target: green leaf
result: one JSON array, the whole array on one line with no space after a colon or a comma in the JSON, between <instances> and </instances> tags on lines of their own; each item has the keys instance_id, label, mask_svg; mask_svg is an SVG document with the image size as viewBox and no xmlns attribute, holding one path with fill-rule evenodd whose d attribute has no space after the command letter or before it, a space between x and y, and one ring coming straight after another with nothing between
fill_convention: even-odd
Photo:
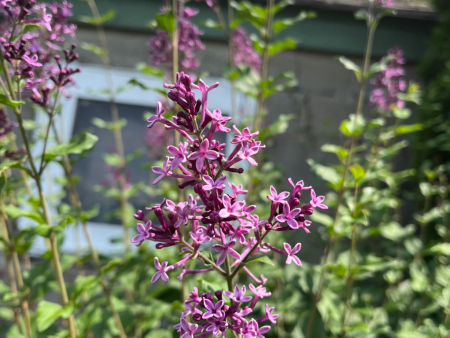
<instances>
[{"instance_id":1,"label":"green leaf","mask_svg":"<svg viewBox=\"0 0 450 338\"><path fill-rule=\"evenodd\" d=\"M34 230L35 230L36 234L40 236L45 238L49 238L51 236L52 232L52 227L46 224L41 224L37 226L36 226Z\"/></svg>"},{"instance_id":2,"label":"green leaf","mask_svg":"<svg viewBox=\"0 0 450 338\"><path fill-rule=\"evenodd\" d=\"M413 262L410 267L411 283L411 287L414 291L419 292L424 292L429 284L427 276L424 270L418 262Z\"/></svg>"},{"instance_id":3,"label":"green leaf","mask_svg":"<svg viewBox=\"0 0 450 338\"><path fill-rule=\"evenodd\" d=\"M272 260L269 259L266 254L260 253L256 254L256 255L248 257L243 263L246 265L254 263L262 263L267 264L273 267L275 267L275 265Z\"/></svg>"},{"instance_id":4,"label":"green leaf","mask_svg":"<svg viewBox=\"0 0 450 338\"><path fill-rule=\"evenodd\" d=\"M266 7L263 7L258 4L254 4L248 1L231 1L230 4L236 11L237 17L231 24L232 28L236 28L241 22L248 22L253 25L256 29L260 30L263 29L266 22L267 16L267 11Z\"/></svg>"},{"instance_id":5,"label":"green leaf","mask_svg":"<svg viewBox=\"0 0 450 338\"><path fill-rule=\"evenodd\" d=\"M98 18L86 16L81 16L77 19L82 22L94 25L100 25L105 22L112 19L116 16L116 12L113 10L111 10L102 15Z\"/></svg>"},{"instance_id":6,"label":"green leaf","mask_svg":"<svg viewBox=\"0 0 450 338\"><path fill-rule=\"evenodd\" d=\"M328 227L332 227L334 223L333 218L326 214L315 211L310 217L312 221L322 224Z\"/></svg>"},{"instance_id":7,"label":"green leaf","mask_svg":"<svg viewBox=\"0 0 450 338\"><path fill-rule=\"evenodd\" d=\"M85 50L89 51L101 57L106 55L107 53L105 50L95 44L84 42L81 43L81 48Z\"/></svg>"},{"instance_id":8,"label":"green leaf","mask_svg":"<svg viewBox=\"0 0 450 338\"><path fill-rule=\"evenodd\" d=\"M282 31L292 26L297 23L306 19L310 19L318 17L316 13L312 11L301 11L296 17L284 19L282 20L276 20L273 24L273 30L274 34L277 34Z\"/></svg>"},{"instance_id":9,"label":"green leaf","mask_svg":"<svg viewBox=\"0 0 450 338\"><path fill-rule=\"evenodd\" d=\"M404 245L407 251L413 256L414 256L421 250L423 246L422 242L419 238L413 237L405 240Z\"/></svg>"},{"instance_id":10,"label":"green leaf","mask_svg":"<svg viewBox=\"0 0 450 338\"><path fill-rule=\"evenodd\" d=\"M8 99L8 98L6 95L2 94L0 94L0 104L2 104L10 107L14 109L25 103L24 101L16 101Z\"/></svg>"},{"instance_id":11,"label":"green leaf","mask_svg":"<svg viewBox=\"0 0 450 338\"><path fill-rule=\"evenodd\" d=\"M259 136L259 140L263 141L267 138L275 135L282 134L286 131L289 126L289 121L290 121L295 118L293 114L288 115L286 114L279 114L276 121L272 123L269 127L265 128L260 132Z\"/></svg>"},{"instance_id":12,"label":"green leaf","mask_svg":"<svg viewBox=\"0 0 450 338\"><path fill-rule=\"evenodd\" d=\"M104 274L105 274L111 271L116 267L123 262L123 259L119 258L115 258L111 260L106 264L106 265L101 268L101 273Z\"/></svg>"},{"instance_id":13,"label":"green leaf","mask_svg":"<svg viewBox=\"0 0 450 338\"><path fill-rule=\"evenodd\" d=\"M409 225L405 227L403 227L398 223L393 221L386 224L383 224L379 227L380 235L395 242L398 242L404 238L414 233L415 229L415 225Z\"/></svg>"},{"instance_id":14,"label":"green leaf","mask_svg":"<svg viewBox=\"0 0 450 338\"><path fill-rule=\"evenodd\" d=\"M165 96L167 95L166 91L160 88L156 87L149 86L141 82L136 79L133 79L129 80L128 84L133 85L139 87L144 90L150 90L158 93Z\"/></svg>"},{"instance_id":15,"label":"green leaf","mask_svg":"<svg viewBox=\"0 0 450 338\"><path fill-rule=\"evenodd\" d=\"M108 153L103 155L103 160L109 165L114 167L118 167L121 163L121 158L118 154L112 153Z\"/></svg>"},{"instance_id":16,"label":"green leaf","mask_svg":"<svg viewBox=\"0 0 450 338\"><path fill-rule=\"evenodd\" d=\"M352 61L342 56L341 56L337 58L345 68L354 72L358 80L360 80L361 74L361 68Z\"/></svg>"},{"instance_id":17,"label":"green leaf","mask_svg":"<svg viewBox=\"0 0 450 338\"><path fill-rule=\"evenodd\" d=\"M207 19L203 24L203 26L213 29L216 29L222 31L222 25L218 22L211 19Z\"/></svg>"},{"instance_id":18,"label":"green leaf","mask_svg":"<svg viewBox=\"0 0 450 338\"><path fill-rule=\"evenodd\" d=\"M417 124L409 125L404 125L397 127L395 131L396 131L397 134L403 134L410 133L418 131L423 130L423 124L419 123L415 123Z\"/></svg>"},{"instance_id":19,"label":"green leaf","mask_svg":"<svg viewBox=\"0 0 450 338\"><path fill-rule=\"evenodd\" d=\"M153 75L158 77L162 77L164 76L164 72L163 70L159 68L153 67L143 62L141 62L135 65L137 70L142 72L145 74Z\"/></svg>"},{"instance_id":20,"label":"green leaf","mask_svg":"<svg viewBox=\"0 0 450 338\"><path fill-rule=\"evenodd\" d=\"M38 332L42 332L45 330L60 317L68 318L73 311L73 307L70 305L63 307L61 305L43 300L39 302L36 313L36 321Z\"/></svg>"},{"instance_id":21,"label":"green leaf","mask_svg":"<svg viewBox=\"0 0 450 338\"><path fill-rule=\"evenodd\" d=\"M212 282L208 282L204 280L199 280L197 281L200 285L200 288L201 292L205 292L205 293L209 292L213 294L214 294L215 291L222 291L226 289L226 287L225 283L221 282L222 283Z\"/></svg>"},{"instance_id":22,"label":"green leaf","mask_svg":"<svg viewBox=\"0 0 450 338\"><path fill-rule=\"evenodd\" d=\"M450 243L439 243L441 244L434 245L434 246L430 248L430 251L433 252L448 256L450 256Z\"/></svg>"},{"instance_id":23,"label":"green leaf","mask_svg":"<svg viewBox=\"0 0 450 338\"><path fill-rule=\"evenodd\" d=\"M311 159L306 160L311 167L311 168L314 173L326 181L330 182L335 187L339 185L342 179L341 176L334 168L325 166L316 163Z\"/></svg>"},{"instance_id":24,"label":"green leaf","mask_svg":"<svg viewBox=\"0 0 450 338\"><path fill-rule=\"evenodd\" d=\"M48 160L54 158L58 156L62 156L72 154L79 154L85 151L92 149L98 140L97 136L87 132L84 132L79 135L75 136L70 143L66 144L59 145L53 146L47 149L47 151L45 155Z\"/></svg>"},{"instance_id":25,"label":"green leaf","mask_svg":"<svg viewBox=\"0 0 450 338\"><path fill-rule=\"evenodd\" d=\"M268 48L269 56L272 57L277 54L283 51L287 50L291 50L296 48L297 42L293 39L291 37L287 37L284 41L280 41L270 44Z\"/></svg>"},{"instance_id":26,"label":"green leaf","mask_svg":"<svg viewBox=\"0 0 450 338\"><path fill-rule=\"evenodd\" d=\"M39 223L45 223L41 214L36 211L20 209L15 206L11 204L4 207L4 210L7 214L9 217L14 219L20 217L25 217L33 220Z\"/></svg>"},{"instance_id":27,"label":"green leaf","mask_svg":"<svg viewBox=\"0 0 450 338\"><path fill-rule=\"evenodd\" d=\"M289 88L295 87L298 83L294 73L289 71L280 74L275 77L270 77L265 81L261 85L263 89L263 96L266 98L277 92L283 91ZM280 83L283 79L285 81Z\"/></svg>"},{"instance_id":28,"label":"green leaf","mask_svg":"<svg viewBox=\"0 0 450 338\"><path fill-rule=\"evenodd\" d=\"M363 117L359 115L357 118L354 114L351 114L349 120L345 120L341 122L341 124L339 128L341 132L347 136L356 136L360 135L363 131L365 126L365 121Z\"/></svg>"},{"instance_id":29,"label":"green leaf","mask_svg":"<svg viewBox=\"0 0 450 338\"><path fill-rule=\"evenodd\" d=\"M100 208L99 204L95 204L90 208L86 210L83 211L80 216L82 220L82 221L86 221L95 217L98 216L99 212L100 212Z\"/></svg>"},{"instance_id":30,"label":"green leaf","mask_svg":"<svg viewBox=\"0 0 450 338\"><path fill-rule=\"evenodd\" d=\"M78 276L75 281L75 291L74 293L71 297L72 300L76 300L82 293L90 288L91 288L100 281L100 277L98 276Z\"/></svg>"},{"instance_id":31,"label":"green leaf","mask_svg":"<svg viewBox=\"0 0 450 338\"><path fill-rule=\"evenodd\" d=\"M349 168L355 179L357 183L358 185L364 177L365 176L365 172L363 168L359 165L354 165Z\"/></svg>"},{"instance_id":32,"label":"green leaf","mask_svg":"<svg viewBox=\"0 0 450 338\"><path fill-rule=\"evenodd\" d=\"M7 177L5 172L1 172L0 175L0 196L2 192L6 189L7 181Z\"/></svg>"},{"instance_id":33,"label":"green leaf","mask_svg":"<svg viewBox=\"0 0 450 338\"><path fill-rule=\"evenodd\" d=\"M174 13L170 10L164 13L160 13L156 15L156 19L157 27L158 29L163 30L169 33L169 34L174 32L176 28L175 19Z\"/></svg>"},{"instance_id":34,"label":"green leaf","mask_svg":"<svg viewBox=\"0 0 450 338\"><path fill-rule=\"evenodd\" d=\"M25 130L33 130L37 128L38 126L37 122L33 120L28 119L24 119L26 120L23 120L23 126Z\"/></svg>"},{"instance_id":35,"label":"green leaf","mask_svg":"<svg viewBox=\"0 0 450 338\"><path fill-rule=\"evenodd\" d=\"M209 251L205 251L201 252L203 255L207 257L210 261L214 262L215 261L213 256L211 252ZM204 264L204 265L209 266L210 266L212 265L207 262L202 260Z\"/></svg>"},{"instance_id":36,"label":"green leaf","mask_svg":"<svg viewBox=\"0 0 450 338\"><path fill-rule=\"evenodd\" d=\"M118 121L114 122L108 122L99 118L93 118L92 120L92 124L93 124L97 127L102 129L106 129L113 130L120 129L127 125L127 120L125 119L119 119Z\"/></svg>"},{"instance_id":37,"label":"green leaf","mask_svg":"<svg viewBox=\"0 0 450 338\"><path fill-rule=\"evenodd\" d=\"M360 20L367 20L369 16L368 11L364 9L361 9L354 13L354 15L355 19Z\"/></svg>"},{"instance_id":38,"label":"green leaf","mask_svg":"<svg viewBox=\"0 0 450 338\"><path fill-rule=\"evenodd\" d=\"M343 160L343 159L347 158L349 153L348 150L340 146L335 145L331 144L324 144L321 148L322 151L324 152L328 152L333 153L337 155L339 159Z\"/></svg>"},{"instance_id":39,"label":"green leaf","mask_svg":"<svg viewBox=\"0 0 450 338\"><path fill-rule=\"evenodd\" d=\"M6 169L13 167L15 165L20 163L20 161L8 161L10 162L5 162L0 164L0 172L2 172Z\"/></svg>"},{"instance_id":40,"label":"green leaf","mask_svg":"<svg viewBox=\"0 0 450 338\"><path fill-rule=\"evenodd\" d=\"M394 107L393 112L394 116L400 119L408 119L411 115L411 110L407 108L402 108Z\"/></svg>"},{"instance_id":41,"label":"green leaf","mask_svg":"<svg viewBox=\"0 0 450 338\"><path fill-rule=\"evenodd\" d=\"M41 29L42 27L41 25L37 24L29 23L31 24L26 24L22 26L22 30L21 30L20 34L18 34L12 37L12 41L17 41L18 38L27 33L33 30L34 29Z\"/></svg>"}]
</instances>

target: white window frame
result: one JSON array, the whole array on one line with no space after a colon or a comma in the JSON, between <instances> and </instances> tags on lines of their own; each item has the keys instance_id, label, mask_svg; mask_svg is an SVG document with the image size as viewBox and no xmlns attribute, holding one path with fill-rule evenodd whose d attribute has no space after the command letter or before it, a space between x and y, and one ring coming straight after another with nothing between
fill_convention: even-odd
<instances>
[{"instance_id":1,"label":"white window frame","mask_svg":"<svg viewBox=\"0 0 450 338\"><path fill-rule=\"evenodd\" d=\"M95 94L93 90L99 91L110 88L110 81L116 89L127 83L134 78L151 87L162 88L164 81L160 78L144 74L133 69L121 68L111 68L111 78L102 65L92 64L79 64L74 66L82 68L82 72L75 75L76 85L67 90L71 98L62 97L61 102L62 108L59 116L55 117L55 122L60 132L59 135L64 142L68 142L71 138L75 120L78 100L82 99L109 102L108 95ZM100 253L108 255L122 254L124 250L123 242L111 243L111 239L123 237L123 227L106 223L86 222L95 247ZM229 81L223 78L215 77L205 77L204 82L209 85L219 81L219 87L209 93L208 100L209 109L220 109L224 115L230 115L231 109L231 85ZM115 103L154 107L161 98L160 94L150 90L145 91L136 86L119 93L115 97ZM62 247L63 252L77 253L76 236L79 240L79 246L82 250L86 250L88 245L81 226L69 225L65 231L65 240ZM62 168L56 163L50 163L46 169L42 179L44 194L49 197L57 195L64 188L54 182L53 176L63 176ZM246 107L246 111L255 112L255 102L239 92L236 96L237 107ZM42 238L38 238L30 251L31 254L41 254L47 250L45 243ZM35 119L39 126L45 126L49 118L44 113L37 112ZM40 156L42 149L42 140L35 145L34 156ZM58 202L49 203L51 214L55 215L54 206ZM48 146L54 144L50 137ZM227 148L226 153L230 153L232 149ZM231 132L226 137L231 138ZM231 121L230 128L235 122ZM231 139L227 139L227 144Z\"/></svg>"}]
</instances>

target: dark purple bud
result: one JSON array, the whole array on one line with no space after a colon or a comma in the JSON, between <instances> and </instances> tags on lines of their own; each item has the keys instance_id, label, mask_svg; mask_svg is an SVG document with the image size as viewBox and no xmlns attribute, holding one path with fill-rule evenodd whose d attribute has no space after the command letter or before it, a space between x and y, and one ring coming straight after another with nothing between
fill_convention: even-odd
<instances>
[{"instance_id":1,"label":"dark purple bud","mask_svg":"<svg viewBox=\"0 0 450 338\"><path fill-rule=\"evenodd\" d=\"M206 113L205 118L202 124L201 125L201 129L204 129L212 120L212 118L207 114Z\"/></svg>"},{"instance_id":2,"label":"dark purple bud","mask_svg":"<svg viewBox=\"0 0 450 338\"><path fill-rule=\"evenodd\" d=\"M290 200L289 203L289 204L291 208L292 209L299 205L300 205L300 200L298 198L294 198Z\"/></svg>"},{"instance_id":3,"label":"dark purple bud","mask_svg":"<svg viewBox=\"0 0 450 338\"><path fill-rule=\"evenodd\" d=\"M198 99L195 106L195 115L197 115L200 109L202 102L200 99Z\"/></svg>"},{"instance_id":4,"label":"dark purple bud","mask_svg":"<svg viewBox=\"0 0 450 338\"><path fill-rule=\"evenodd\" d=\"M268 231L272 229L274 227L269 223L265 225L265 229Z\"/></svg>"},{"instance_id":5,"label":"dark purple bud","mask_svg":"<svg viewBox=\"0 0 450 338\"><path fill-rule=\"evenodd\" d=\"M215 295L219 302L220 301L222 300L222 292L218 291L217 292L216 290Z\"/></svg>"},{"instance_id":6,"label":"dark purple bud","mask_svg":"<svg viewBox=\"0 0 450 338\"><path fill-rule=\"evenodd\" d=\"M198 313L195 313L192 317L192 318L194 321L198 321L202 320L202 315Z\"/></svg>"},{"instance_id":7,"label":"dark purple bud","mask_svg":"<svg viewBox=\"0 0 450 338\"><path fill-rule=\"evenodd\" d=\"M189 180L191 181L187 181L183 183L181 183L178 185L179 189L183 189L188 186L195 186L197 182L196 180Z\"/></svg>"},{"instance_id":8,"label":"dark purple bud","mask_svg":"<svg viewBox=\"0 0 450 338\"><path fill-rule=\"evenodd\" d=\"M244 170L243 168L228 168L224 170L227 171L241 174L245 171Z\"/></svg>"},{"instance_id":9,"label":"dark purple bud","mask_svg":"<svg viewBox=\"0 0 450 338\"><path fill-rule=\"evenodd\" d=\"M186 74L185 74L182 79L181 81L184 85L187 91L190 92L192 91L191 86L191 79L188 74L187 76Z\"/></svg>"},{"instance_id":10,"label":"dark purple bud","mask_svg":"<svg viewBox=\"0 0 450 338\"><path fill-rule=\"evenodd\" d=\"M297 217L294 219L298 222L304 222L305 221L305 217L301 215Z\"/></svg>"}]
</instances>

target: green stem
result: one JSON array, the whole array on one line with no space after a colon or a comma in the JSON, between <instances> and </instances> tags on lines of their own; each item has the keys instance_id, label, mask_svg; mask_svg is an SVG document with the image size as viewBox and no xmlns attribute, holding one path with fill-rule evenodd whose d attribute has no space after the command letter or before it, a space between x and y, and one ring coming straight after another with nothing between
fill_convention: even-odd
<instances>
[{"instance_id":1,"label":"green stem","mask_svg":"<svg viewBox=\"0 0 450 338\"><path fill-rule=\"evenodd\" d=\"M357 237L357 232L356 223L352 226L351 249L348 267L348 275L346 289L346 295L345 299L344 312L342 318L341 326L341 330L342 338L345 338L346 336L345 326L347 314L350 308L349 301L352 286L353 282L353 277L352 272L354 261L354 254L356 249Z\"/></svg>"},{"instance_id":2,"label":"green stem","mask_svg":"<svg viewBox=\"0 0 450 338\"><path fill-rule=\"evenodd\" d=\"M85 220L82 219L81 223L88 246L91 253L94 264L101 279L101 286L107 298L108 304L111 310L115 324L119 332L121 338L126 338L127 336L124 329L119 315L112 301L111 289L104 277L102 275L101 266L98 254L93 244L91 236ZM62 165L66 179L68 183L70 200L72 205L77 211L81 215L83 211L81 200L77 191L73 177L71 164L67 156L64 155ZM62 144L53 122L52 127L57 143Z\"/></svg>"},{"instance_id":3,"label":"green stem","mask_svg":"<svg viewBox=\"0 0 450 338\"><path fill-rule=\"evenodd\" d=\"M199 257L201 257L204 262L206 262L211 265L211 267L215 269L219 274L225 277L227 276L225 271L221 268L213 261L208 258L200 252L198 251L197 253ZM194 247L192 246L188 243L182 238L180 241L181 244L193 251L194 251Z\"/></svg>"},{"instance_id":4,"label":"green stem","mask_svg":"<svg viewBox=\"0 0 450 338\"><path fill-rule=\"evenodd\" d=\"M11 291L15 295L18 291L15 277L15 273L17 276L17 280L22 289L19 291L23 291L23 280L18 257L12 233L10 233L4 212L2 210L1 218L1 222L3 230L3 236L8 243L10 243L10 252L5 252L6 264L6 268ZM21 302L21 306L25 319L25 324L28 338L32 337L30 318L28 308L28 303L24 297ZM20 332L22 332L22 318L18 310L14 310L14 320ZM2 206L3 208L3 201Z\"/></svg>"},{"instance_id":5,"label":"green stem","mask_svg":"<svg viewBox=\"0 0 450 338\"><path fill-rule=\"evenodd\" d=\"M366 42L364 62L361 77L359 80L359 92L354 124L353 128L356 126L357 117L362 114L364 102L367 81L366 77L370 66L374 36L378 22L373 16L373 13L369 13L368 32L368 37ZM338 238L333 234L329 239L325 252L324 267L321 272L319 285L316 296L314 298L313 304L308 322L305 338L311 338L313 323L314 322L317 309L317 305L321 297L321 294L324 286L326 269L326 264L328 263L331 246L337 246ZM349 148L349 153L345 165L341 185L338 191L338 199L335 212L334 223L332 224L336 224L339 215L339 211L345 189L345 182L352 157L356 136L352 135Z\"/></svg>"},{"instance_id":6,"label":"green stem","mask_svg":"<svg viewBox=\"0 0 450 338\"><path fill-rule=\"evenodd\" d=\"M264 106L265 99L264 94L264 84L266 81L268 76L269 58L269 45L271 40L273 21L274 14L273 11L274 4L274 0L268 0L267 9L268 16L267 18L265 31L262 36L264 43L262 65L260 77L260 86L258 90L257 107L253 124L255 131L259 130L261 125L262 113ZM251 194L253 186L253 178L255 169L256 168L252 166L249 171L248 190L249 191L248 198L248 204L250 204L251 198Z\"/></svg>"},{"instance_id":7,"label":"green stem","mask_svg":"<svg viewBox=\"0 0 450 338\"><path fill-rule=\"evenodd\" d=\"M105 32L101 23L101 17L96 4L95 0L87 0L88 4L95 19L97 31L101 46L105 53L102 58L108 79L108 83L110 87L109 92L109 100L111 107L111 116L114 124L118 125L119 119L119 114L117 105L115 101L115 90L113 80L109 55L109 50ZM123 139L121 129L117 126L113 131L115 142L115 144L120 161L119 166L121 170L119 172L119 180L120 194L119 199L121 210L121 218L124 234L124 243L126 252L129 252L131 248L127 223L127 211L128 199L126 195L126 188L127 182L124 171L126 162L125 160Z\"/></svg>"},{"instance_id":8,"label":"green stem","mask_svg":"<svg viewBox=\"0 0 450 338\"><path fill-rule=\"evenodd\" d=\"M256 249L262 242L265 237L269 234L271 230L267 230L261 237L259 242L255 243L251 250L242 258L240 263L239 264L233 271L231 274L231 279L233 279L237 274L241 268L245 265L245 261Z\"/></svg>"},{"instance_id":9,"label":"green stem","mask_svg":"<svg viewBox=\"0 0 450 338\"><path fill-rule=\"evenodd\" d=\"M41 157L41 160L39 168L39 173L40 175L43 171L45 162L44 154L45 155L46 150L48 142L49 135L50 129L53 123L53 118L55 114L56 107L57 105L60 92L60 88L58 85L57 90L54 102L52 109L48 112L49 118L49 122L47 126L44 141L43 149Z\"/></svg>"}]
</instances>

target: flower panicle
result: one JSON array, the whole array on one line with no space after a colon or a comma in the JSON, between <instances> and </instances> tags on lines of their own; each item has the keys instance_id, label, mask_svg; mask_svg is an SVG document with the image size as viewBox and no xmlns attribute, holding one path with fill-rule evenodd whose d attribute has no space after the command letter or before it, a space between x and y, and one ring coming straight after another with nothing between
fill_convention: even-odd
<instances>
[{"instance_id":1,"label":"flower panicle","mask_svg":"<svg viewBox=\"0 0 450 338\"><path fill-rule=\"evenodd\" d=\"M256 212L256 206L247 204L239 195L245 196L248 192L244 186L229 182L229 172L242 173L244 169L238 166L245 160L253 166L258 166L254 156L266 147L257 140L259 133L246 127L241 130L237 126L228 127L231 119L216 109L211 111L207 105L209 93L220 84L206 85L201 79L196 85L187 74L179 72L174 84L164 84L170 90L167 97L182 109L171 119L165 117L166 111L162 104L158 103L156 113L147 120L149 129L161 124L167 130L174 130L182 136L182 141L177 145L169 145L163 165L151 168L158 175L153 183L157 184L166 177L180 178L179 190L192 185L195 194L190 194L187 201L177 203L166 199L145 211L139 210L134 216L139 222L137 226L138 234L132 240L138 247L146 240L156 242L156 249L179 245L184 249L183 258L171 265L166 261L161 262L155 257L156 273L151 281L168 281L172 270L181 269L180 280L186 275L216 271L223 276L232 276L243 270L257 285L250 285L250 290L255 294L254 298L245 295L246 286L223 292L229 301L222 300L222 293L216 295L217 303L213 302L212 294L200 296L190 295L197 300L185 302L186 311L177 327L181 337L205 337L211 334L215 337L229 329L248 337L262 337L269 327L259 325L266 320L272 321L276 319L270 312L262 319L244 319L252 310L258 300L270 295L263 286L267 280L264 276L257 277L243 264L247 258L260 252L265 253L273 251L286 256L286 264L302 265L298 255L302 245L285 243L282 250L272 246L267 238L268 232L303 230L308 234L311 223L307 218L316 208L327 209L323 196L317 196L314 190L302 181L295 183L289 179L292 190L279 192L272 186L266 200L272 205L268 219L260 219ZM234 148L228 156L224 153L225 145L215 140L216 133L231 133L235 134L230 143ZM196 270L187 269L186 263L191 260L198 260L209 267ZM209 258L199 250L207 243L212 244ZM189 237L183 238L181 227L188 227ZM302 193L309 195L308 202L301 204ZM145 212L152 212L157 220L150 221ZM184 318L191 314L195 323L191 324ZM228 273L223 270L226 261L229 266ZM246 307L240 307L244 302L252 302Z\"/></svg>"}]
</instances>

